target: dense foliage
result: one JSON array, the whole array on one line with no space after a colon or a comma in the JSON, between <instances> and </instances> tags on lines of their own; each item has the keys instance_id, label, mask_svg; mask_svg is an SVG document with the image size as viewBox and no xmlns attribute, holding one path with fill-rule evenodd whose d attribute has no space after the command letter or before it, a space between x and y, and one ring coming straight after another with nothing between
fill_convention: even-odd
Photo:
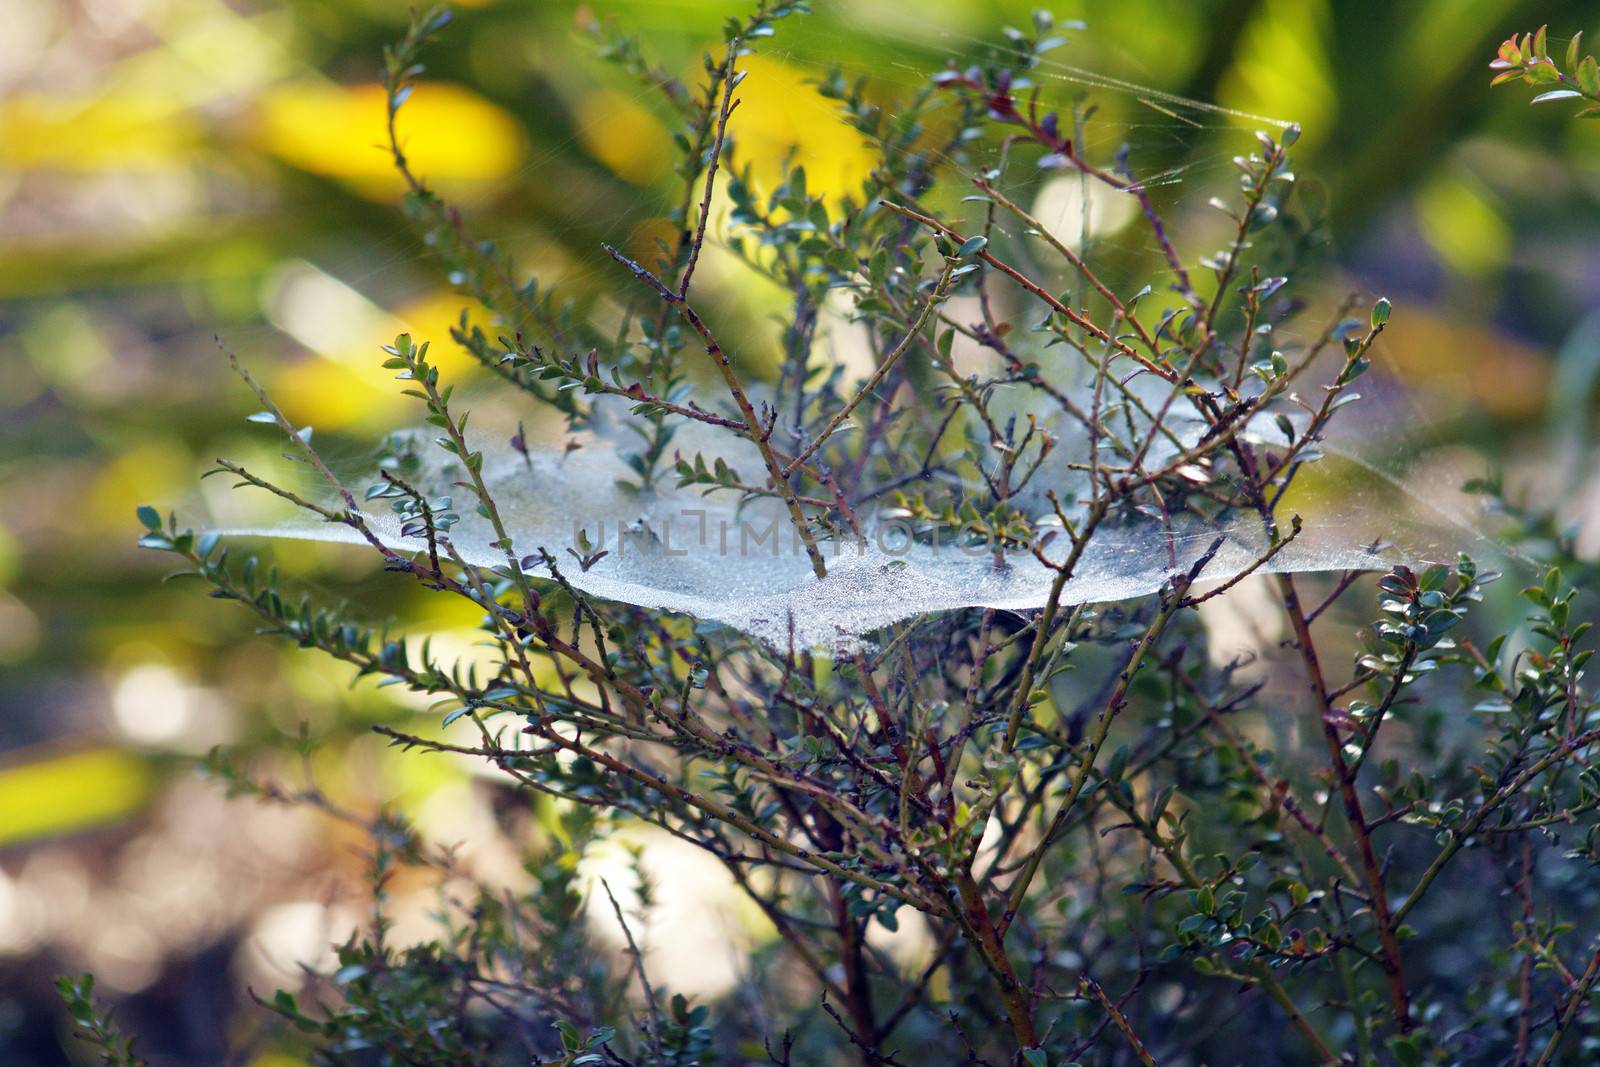
<instances>
[{"instance_id":1,"label":"dense foliage","mask_svg":"<svg viewBox=\"0 0 1600 1067\"><path fill-rule=\"evenodd\" d=\"M1056 575L1044 609L1027 615L978 609L918 617L848 649L783 648L725 627L588 597L566 578L560 547L519 543L484 478L485 457L422 339L400 335L383 357L435 429L456 489L454 504L413 483L406 458L391 455L374 485L349 485L262 389L263 414L332 491L323 498L223 461L222 470L360 534L400 578L480 607L496 669L472 670L281 587L271 569L146 507L144 540L292 642L439 701L439 734L377 727L400 747L481 758L559 825L525 857L535 888L517 896L471 881L401 820L340 811L316 790L262 782L218 752L210 767L235 790L325 809L371 829L372 924L340 950L338 971L265 1001L328 1063L933 1063L1588 1062L1600 1041L1586 1013L1600 974L1596 944L1600 717L1581 676L1588 656L1566 548L1539 517L1509 508L1524 553L1567 561L1526 590L1527 631L1483 640L1470 617L1496 576L1472 561L1319 577L1269 572L1304 526L1283 504L1365 372L1392 310L1384 299L1290 341L1278 333L1300 310L1287 278L1316 238L1293 201L1295 127L1264 134L1239 158L1222 247L1197 258L1127 159L1090 159L1082 133L1093 114L1049 111L1029 74L1059 38L1045 15L894 103L833 77L816 86L880 156L868 184L843 201L811 193L801 159L768 189L741 165L732 126L744 58L805 6L770 2L728 28L694 89L654 66L638 40L597 25L602 53L660 90L680 116L682 198L654 262L611 248L605 299L540 290L409 169L400 127L422 49L447 20L430 12L386 58L391 144L413 216L455 281L494 317L462 320L451 341L579 431L611 396L632 416L634 493L671 484L781 505L819 580L830 553L885 507L932 536L985 545L998 568L1030 556ZM584 908L626 913L606 887L585 884L574 857L627 822L649 823L715 856L772 927L737 996L699 1005L653 983L631 932L619 960L589 944ZM1188 560L1148 560L1166 579L1158 596L1111 604L1068 604L1063 592L1097 542L1141 524L1218 523L1244 516L1261 532L1259 557L1223 582L1203 583L1222 536ZM760 383L723 343L694 286L719 189L731 204L729 240L745 264L788 294L779 375ZM1127 255L1091 263L1009 194L1041 169L1066 171L1137 201L1158 266ZM1270 589L1288 633L1257 661L1212 662L1198 610L1250 581ZM384 887L404 868L430 869L451 885L436 941L398 946L388 938ZM1496 64L1593 98L1594 59L1547 60L1542 34L1504 47ZM853 382L815 341L819 316L840 302L870 334L875 369ZM686 422L727 435L760 458L760 474L673 447ZM112 1062L135 1062L125 1037L94 1011L88 982L63 984L75 1016ZM467 565L451 536L466 508L490 524L503 565ZM918 914L927 950L910 968L882 944ZM412 541L400 547L373 530L371 508L393 507ZM1367 623L1354 645L1336 628L1355 612Z\"/></svg>"}]
</instances>

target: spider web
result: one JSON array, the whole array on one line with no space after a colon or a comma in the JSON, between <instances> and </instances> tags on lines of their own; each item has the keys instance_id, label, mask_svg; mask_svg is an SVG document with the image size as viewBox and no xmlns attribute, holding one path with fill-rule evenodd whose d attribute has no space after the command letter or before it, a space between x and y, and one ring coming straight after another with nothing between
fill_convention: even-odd
<instances>
[{"instance_id":1,"label":"spider web","mask_svg":"<svg viewBox=\"0 0 1600 1067\"><path fill-rule=\"evenodd\" d=\"M920 538L889 508L865 515L865 541L823 541L828 575L817 580L778 503L662 486L642 494L620 486L634 475L621 458L621 434L595 431L521 452L510 447L512 415L502 408L498 429L492 405L487 418L475 412L471 443L486 456L484 475L521 557L548 550L572 585L590 596L733 627L773 645L836 650L860 647L867 635L916 616L975 607L1024 612L1043 608L1056 574L1026 552L997 556L986 546ZM1108 602L1150 595L1209 556L1200 577L1223 581L1257 569L1262 573L1386 569L1398 563L1449 562L1460 552L1494 553L1498 547L1453 489L1474 472L1427 463L1427 424L1414 399L1385 369L1378 349L1374 370L1360 383L1366 399L1341 411L1318 444L1323 453L1279 511L1304 513L1304 531L1266 560L1270 545L1259 517L1125 516L1097 531L1062 593L1063 604ZM1115 99L1126 121L1096 121L1082 150L1104 158L1128 140L1130 165L1147 188L1186 184L1226 191L1234 157L1254 147L1251 127L1284 128L1286 120L1236 111L1047 58L1034 74L1045 95ZM505 562L488 522L473 513L448 463L428 463L418 486L429 494L454 494L461 520L448 537L464 562L489 568ZM1083 195L1070 222L1086 258L1152 251L1139 223L1097 231L1106 201ZM362 543L356 530L299 516L228 524L231 535ZM762 468L752 444L688 423L673 441L681 453L722 459L741 470ZM863 71L889 90L913 88L931 73L921 53L909 52ZM426 540L401 535L402 521L377 503L364 517L390 548L423 553ZM1255 416L1243 436L1256 441L1282 440L1275 417L1304 426L1303 409L1285 401ZM1062 458L1040 472L1040 486L1070 500L1086 492L1086 481ZM578 292L608 269L597 248L595 255L564 270L559 285ZM640 204L609 219L607 231L620 236L659 212L642 197ZM817 350L844 352L861 344L836 314ZM1056 385L1085 401L1093 382L1065 372ZM364 263L359 283L395 266L392 260ZM1068 180L1042 172L1024 194L1039 197L1049 182ZM376 469L352 466L352 485L376 481ZM1071 454L1072 426L1057 425L1063 458ZM1198 423L1178 429L1186 443L1197 441L1206 427ZM794 103L835 113L834 102L818 97ZM595 425L618 424L628 416L619 408ZM573 211L582 213L591 194L578 188ZM529 177L558 145L527 163ZM528 235L507 231L491 235L500 243ZM713 223L711 244L722 242L726 229ZM436 452L421 433L418 455ZM1296 340L1280 331L1273 343L1284 347ZM949 58L961 59L967 50L948 47ZM794 62L815 57L779 52Z\"/></svg>"}]
</instances>

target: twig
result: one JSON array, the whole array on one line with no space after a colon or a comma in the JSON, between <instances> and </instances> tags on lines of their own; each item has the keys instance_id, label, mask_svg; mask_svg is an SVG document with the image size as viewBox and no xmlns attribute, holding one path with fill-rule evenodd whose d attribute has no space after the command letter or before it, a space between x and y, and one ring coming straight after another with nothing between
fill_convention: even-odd
<instances>
[{"instance_id":1,"label":"twig","mask_svg":"<svg viewBox=\"0 0 1600 1067\"><path fill-rule=\"evenodd\" d=\"M625 937L629 952L633 959L638 979L646 998L650 1023L648 1033L657 1062L663 1065L667 1063L661 1043L662 1025L654 989L647 976L643 957L617 900L605 879L601 877L600 881Z\"/></svg>"}]
</instances>

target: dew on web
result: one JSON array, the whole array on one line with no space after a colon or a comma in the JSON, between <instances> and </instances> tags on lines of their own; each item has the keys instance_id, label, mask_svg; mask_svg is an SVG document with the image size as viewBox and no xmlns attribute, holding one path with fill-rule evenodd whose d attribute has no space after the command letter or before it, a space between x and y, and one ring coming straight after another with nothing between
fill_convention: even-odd
<instances>
[{"instance_id":1,"label":"dew on web","mask_svg":"<svg viewBox=\"0 0 1600 1067\"><path fill-rule=\"evenodd\" d=\"M822 542L829 574L817 580L780 506L770 500L733 502L726 495L662 486L642 495L618 486L632 475L614 442L592 435L574 450L534 449L520 455L485 433L481 443L487 455L485 478L521 556L548 551L574 588L603 600L680 613L740 630L774 646L844 651L860 647L867 635L913 617L971 607L1025 613L1045 606L1055 574L1027 552L1006 552L999 564L989 544L931 537L887 508L864 523L864 536ZM1210 553L1201 578L1220 582L1244 573L1380 570L1402 563L1451 562L1461 551L1494 552L1495 544L1450 497L1367 459L1360 432L1328 432L1316 476L1278 510L1304 516L1304 530L1262 565L1269 543L1259 517L1131 514L1097 532L1062 592L1061 604L1112 602L1150 595ZM488 568L505 562L488 521L464 507L449 539L464 562ZM347 526L317 521L292 520L225 531L232 535L363 543L361 535ZM751 445L703 432L683 445L746 470L760 466ZM420 553L427 548L424 538L402 536L400 519L376 505L368 514L370 527L393 549ZM460 469L434 464L416 479L424 493L461 496ZM1048 486L1068 497L1071 473L1058 468ZM1249 434L1277 433L1269 416Z\"/></svg>"}]
</instances>

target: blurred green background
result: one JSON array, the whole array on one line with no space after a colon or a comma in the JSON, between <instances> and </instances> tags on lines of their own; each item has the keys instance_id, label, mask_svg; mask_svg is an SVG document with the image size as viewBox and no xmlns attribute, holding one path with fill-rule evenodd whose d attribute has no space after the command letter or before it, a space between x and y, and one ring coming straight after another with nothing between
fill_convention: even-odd
<instances>
[{"instance_id":1,"label":"blurred green background","mask_svg":"<svg viewBox=\"0 0 1600 1067\"><path fill-rule=\"evenodd\" d=\"M163 561L134 548L136 503L197 505L196 479L214 456L271 456L274 443L241 421L252 406L215 351L213 333L243 354L293 415L349 448L408 417L374 354L398 329L442 339L460 305L401 216L381 142L380 49L403 30L404 6L379 0L7 0L0 42L0 1063L53 1065L74 1054L49 984L58 972L92 969L158 1063L295 1063L255 1042L241 988L272 989L359 918L347 877L359 865L347 834L329 820L226 797L195 774L192 757L221 742L238 747L286 782L304 782L294 738L318 741L308 770L329 794L362 811L395 799L436 839L465 841L476 863L514 867L515 817L466 765L394 757L363 735L366 722L411 713L369 687L346 688L344 671L253 634L243 613L159 580ZM1558 494L1593 545L1597 494L1586 432L1600 329L1586 318L1600 305L1600 122L1575 122L1557 106L1530 109L1520 88L1489 90L1487 63L1500 39L1548 21L1553 52L1578 30L1600 39L1600 14L1591 1L1072 0L1052 9L1075 27L1041 83L1055 106L1096 105L1096 151L1137 140L1145 167L1172 168L1159 196L1181 218L1201 188L1225 181L1249 121L1171 101L1161 93L1301 122L1301 194L1327 203L1326 286L1386 293L1397 305L1384 355L1400 378L1426 385L1440 449L1474 448L1514 475ZM595 58L573 27L587 13L565 0L463 3L403 121L416 167L540 276L578 286L600 268L599 240L648 246L672 197L670 137L654 98ZM862 150L802 83L834 62L886 93L911 88L1034 5L980 0L815 0L816 18L787 24L753 69L735 130L759 170L797 148L815 185L844 190L863 164ZM475 620L373 576L363 555L298 545L275 554L297 583L410 621L466 648ZM617 15L664 65L689 77L735 4L690 0L595 0L594 16ZM205 504L226 515L225 486L207 482Z\"/></svg>"}]
</instances>

